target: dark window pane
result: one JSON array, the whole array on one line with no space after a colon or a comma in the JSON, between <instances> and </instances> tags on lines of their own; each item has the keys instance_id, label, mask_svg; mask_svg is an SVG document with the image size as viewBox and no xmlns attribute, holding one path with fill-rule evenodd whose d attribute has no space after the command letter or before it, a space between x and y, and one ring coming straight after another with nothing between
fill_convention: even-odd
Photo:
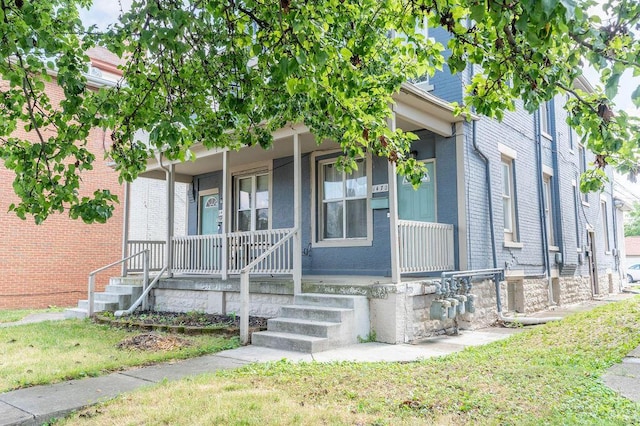
<instances>
[{"instance_id":1,"label":"dark window pane","mask_svg":"<svg viewBox=\"0 0 640 426\"><path fill-rule=\"evenodd\" d=\"M359 200L348 200L346 203L346 216L347 238L365 238L367 234L366 200L364 198Z\"/></svg>"},{"instance_id":2,"label":"dark window pane","mask_svg":"<svg viewBox=\"0 0 640 426\"><path fill-rule=\"evenodd\" d=\"M324 229L323 238L343 238L343 203L341 202L324 203Z\"/></svg>"}]
</instances>

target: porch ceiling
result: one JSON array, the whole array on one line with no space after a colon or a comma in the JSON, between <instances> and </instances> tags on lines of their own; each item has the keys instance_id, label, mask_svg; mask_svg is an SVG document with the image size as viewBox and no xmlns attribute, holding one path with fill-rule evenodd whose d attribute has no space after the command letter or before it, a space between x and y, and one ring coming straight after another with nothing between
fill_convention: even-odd
<instances>
[{"instance_id":1,"label":"porch ceiling","mask_svg":"<svg viewBox=\"0 0 640 426\"><path fill-rule=\"evenodd\" d=\"M408 131L426 129L444 137L453 136L453 129L452 124L463 121L465 117L453 115L453 108L444 101L408 84L403 86L401 91L394 96L395 102L394 109L396 116L396 127ZM230 169L264 161L293 155L293 135L298 134L302 154L319 150L333 150L339 148L339 144L328 140L323 142L321 148L317 144L315 138L303 124L295 124L281 129L274 133L274 142L271 148L266 150L258 146L244 148L240 151L229 150L229 165ZM192 153L196 156L196 161L182 162L175 162L176 181L190 183L195 176L223 169L223 158L222 154L226 149L217 148L213 149L207 149L200 144L192 147ZM165 179L165 173L155 159L150 159L147 165L147 171L139 176L160 179Z\"/></svg>"}]
</instances>

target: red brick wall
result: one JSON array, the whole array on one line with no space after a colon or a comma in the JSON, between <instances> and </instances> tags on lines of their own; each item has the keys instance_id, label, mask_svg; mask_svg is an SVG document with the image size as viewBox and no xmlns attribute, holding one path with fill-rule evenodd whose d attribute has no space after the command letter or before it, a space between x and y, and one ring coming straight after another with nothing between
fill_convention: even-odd
<instances>
[{"instance_id":1,"label":"red brick wall","mask_svg":"<svg viewBox=\"0 0 640 426\"><path fill-rule=\"evenodd\" d=\"M75 305L79 299L87 299L88 273L121 258L123 207L117 204L113 217L105 224L88 225L79 220L71 220L66 213L51 216L41 225L36 225L31 217L24 221L8 211L8 206L17 200L12 187L14 176L0 161L0 309ZM96 156L93 170L82 173L82 192L88 194L97 189L110 189L123 202L123 189L117 180L117 174L105 164L103 146L110 141L101 129L94 129L90 135L88 147ZM119 268L114 268L98 275L98 290L102 289L110 276L119 275ZM63 92L54 84L50 84L47 89L52 99L60 100Z\"/></svg>"}]
</instances>

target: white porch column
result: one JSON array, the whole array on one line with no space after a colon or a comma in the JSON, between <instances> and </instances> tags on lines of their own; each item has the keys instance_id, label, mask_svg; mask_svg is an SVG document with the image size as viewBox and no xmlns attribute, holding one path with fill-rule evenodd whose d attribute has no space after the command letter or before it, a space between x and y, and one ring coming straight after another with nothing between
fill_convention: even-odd
<instances>
[{"instance_id":1,"label":"white porch column","mask_svg":"<svg viewBox=\"0 0 640 426\"><path fill-rule=\"evenodd\" d=\"M302 293L301 282L302 270L301 227L301 158L299 134L295 133L293 136L294 154L294 227L297 231L293 240L293 271L294 295Z\"/></svg>"},{"instance_id":2,"label":"white porch column","mask_svg":"<svg viewBox=\"0 0 640 426\"><path fill-rule=\"evenodd\" d=\"M458 261L459 259L458 269L464 271L468 269L467 262L468 251L467 250L467 207L466 202L465 169L465 155L464 151L465 147L465 137L464 124L460 122L456 124L455 145L456 143L456 157L457 177L456 181L457 189L458 230Z\"/></svg>"},{"instance_id":3,"label":"white porch column","mask_svg":"<svg viewBox=\"0 0 640 426\"><path fill-rule=\"evenodd\" d=\"M391 275L392 283L398 283L401 281L400 276L399 240L398 227L398 215L397 192L397 175L396 164L390 161L388 169L388 183L390 234L391 266ZM392 114L389 120L389 127L392 131L396 131L396 121L395 104L392 108Z\"/></svg>"},{"instance_id":4,"label":"white porch column","mask_svg":"<svg viewBox=\"0 0 640 426\"><path fill-rule=\"evenodd\" d=\"M228 150L223 151L222 184L222 208L223 210L222 219L223 217L221 230L222 236L222 254L221 252L222 262L221 274L223 280L227 280L228 256L228 246L227 235L229 228L231 211L230 206L231 208L228 179Z\"/></svg>"},{"instance_id":5,"label":"white porch column","mask_svg":"<svg viewBox=\"0 0 640 426\"><path fill-rule=\"evenodd\" d=\"M175 164L169 164L166 178L167 182L167 227L166 250L166 263L168 276L172 276L172 270L173 250L172 241L174 233L174 216L175 194Z\"/></svg>"},{"instance_id":6,"label":"white porch column","mask_svg":"<svg viewBox=\"0 0 640 426\"><path fill-rule=\"evenodd\" d=\"M130 202L130 183L126 181L124 185L123 204L123 219L122 242L122 259L126 258L129 254L128 251L128 244L129 228L130 214L129 210ZM122 277L127 276L128 272L127 266L127 262L122 262L121 273Z\"/></svg>"}]
</instances>

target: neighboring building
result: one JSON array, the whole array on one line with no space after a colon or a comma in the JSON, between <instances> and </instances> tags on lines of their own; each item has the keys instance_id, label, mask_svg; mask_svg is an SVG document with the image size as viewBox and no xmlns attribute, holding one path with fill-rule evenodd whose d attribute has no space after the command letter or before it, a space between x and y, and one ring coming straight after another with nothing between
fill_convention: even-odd
<instances>
[{"instance_id":1,"label":"neighboring building","mask_svg":"<svg viewBox=\"0 0 640 426\"><path fill-rule=\"evenodd\" d=\"M243 304L236 275L253 272L249 311L254 315L276 316L282 306L318 303L318 299L303 303L302 292L361 296L358 330L360 337L375 332L378 340L391 343L411 341L451 327L485 325L498 319L497 288L505 311L525 314L552 306L578 302L619 290L619 226L617 207L608 186L602 193L580 194L579 176L593 159L565 122L562 106L567 99L560 96L543 105L535 115L518 108L501 122L475 116L470 122L455 116L449 102L463 100L463 84L472 78L473 69L454 77L444 71L425 83L404 85L395 98L394 126L418 134L411 153L427 164L428 174L415 192L386 159L368 156L358 160L358 170L348 175L334 167L340 145L330 141L318 146L314 137L304 125L293 125L275 132L271 151L249 146L239 151L194 147L195 162L170 164L170 179L189 184L187 236L179 237L169 228L165 240L171 242L168 269L173 278L161 279L151 301L157 310L203 310L213 312L238 312ZM145 176L165 179L165 173L151 160ZM272 331L271 338L283 340L287 336ZM445 31L434 30L431 35L445 38ZM588 84L582 80L575 83L589 90Z\"/></svg>"},{"instance_id":2,"label":"neighboring building","mask_svg":"<svg viewBox=\"0 0 640 426\"><path fill-rule=\"evenodd\" d=\"M51 215L42 225L35 225L32 219L22 220L8 210L9 205L18 200L12 189L14 173L0 165L0 234L2 238L2 248L0 252L0 263L3 267L3 275L0 281L0 309L13 308L34 308L51 306L68 306L87 293L87 279L89 272L119 259L122 251L122 207L117 205L113 217L105 224L88 225L79 220L73 220L63 215ZM93 170L82 173L82 190L91 193L97 189L109 189L122 199L122 188L118 181L117 175L104 159L105 147L109 140L108 134L103 129L93 129L88 140L88 147L96 156ZM92 58L88 84L96 85L111 84L118 79L119 72L114 65L117 58L102 49L93 49L87 53ZM55 83L47 83L47 93L54 100L62 100L62 90ZM117 275L118 269L113 268L98 277L99 287L103 286L110 275Z\"/></svg>"},{"instance_id":3,"label":"neighboring building","mask_svg":"<svg viewBox=\"0 0 640 426\"><path fill-rule=\"evenodd\" d=\"M629 268L631 266L635 264L640 264L640 236L629 236L631 237L626 237L624 241L625 245L626 257L625 268Z\"/></svg>"}]
</instances>

